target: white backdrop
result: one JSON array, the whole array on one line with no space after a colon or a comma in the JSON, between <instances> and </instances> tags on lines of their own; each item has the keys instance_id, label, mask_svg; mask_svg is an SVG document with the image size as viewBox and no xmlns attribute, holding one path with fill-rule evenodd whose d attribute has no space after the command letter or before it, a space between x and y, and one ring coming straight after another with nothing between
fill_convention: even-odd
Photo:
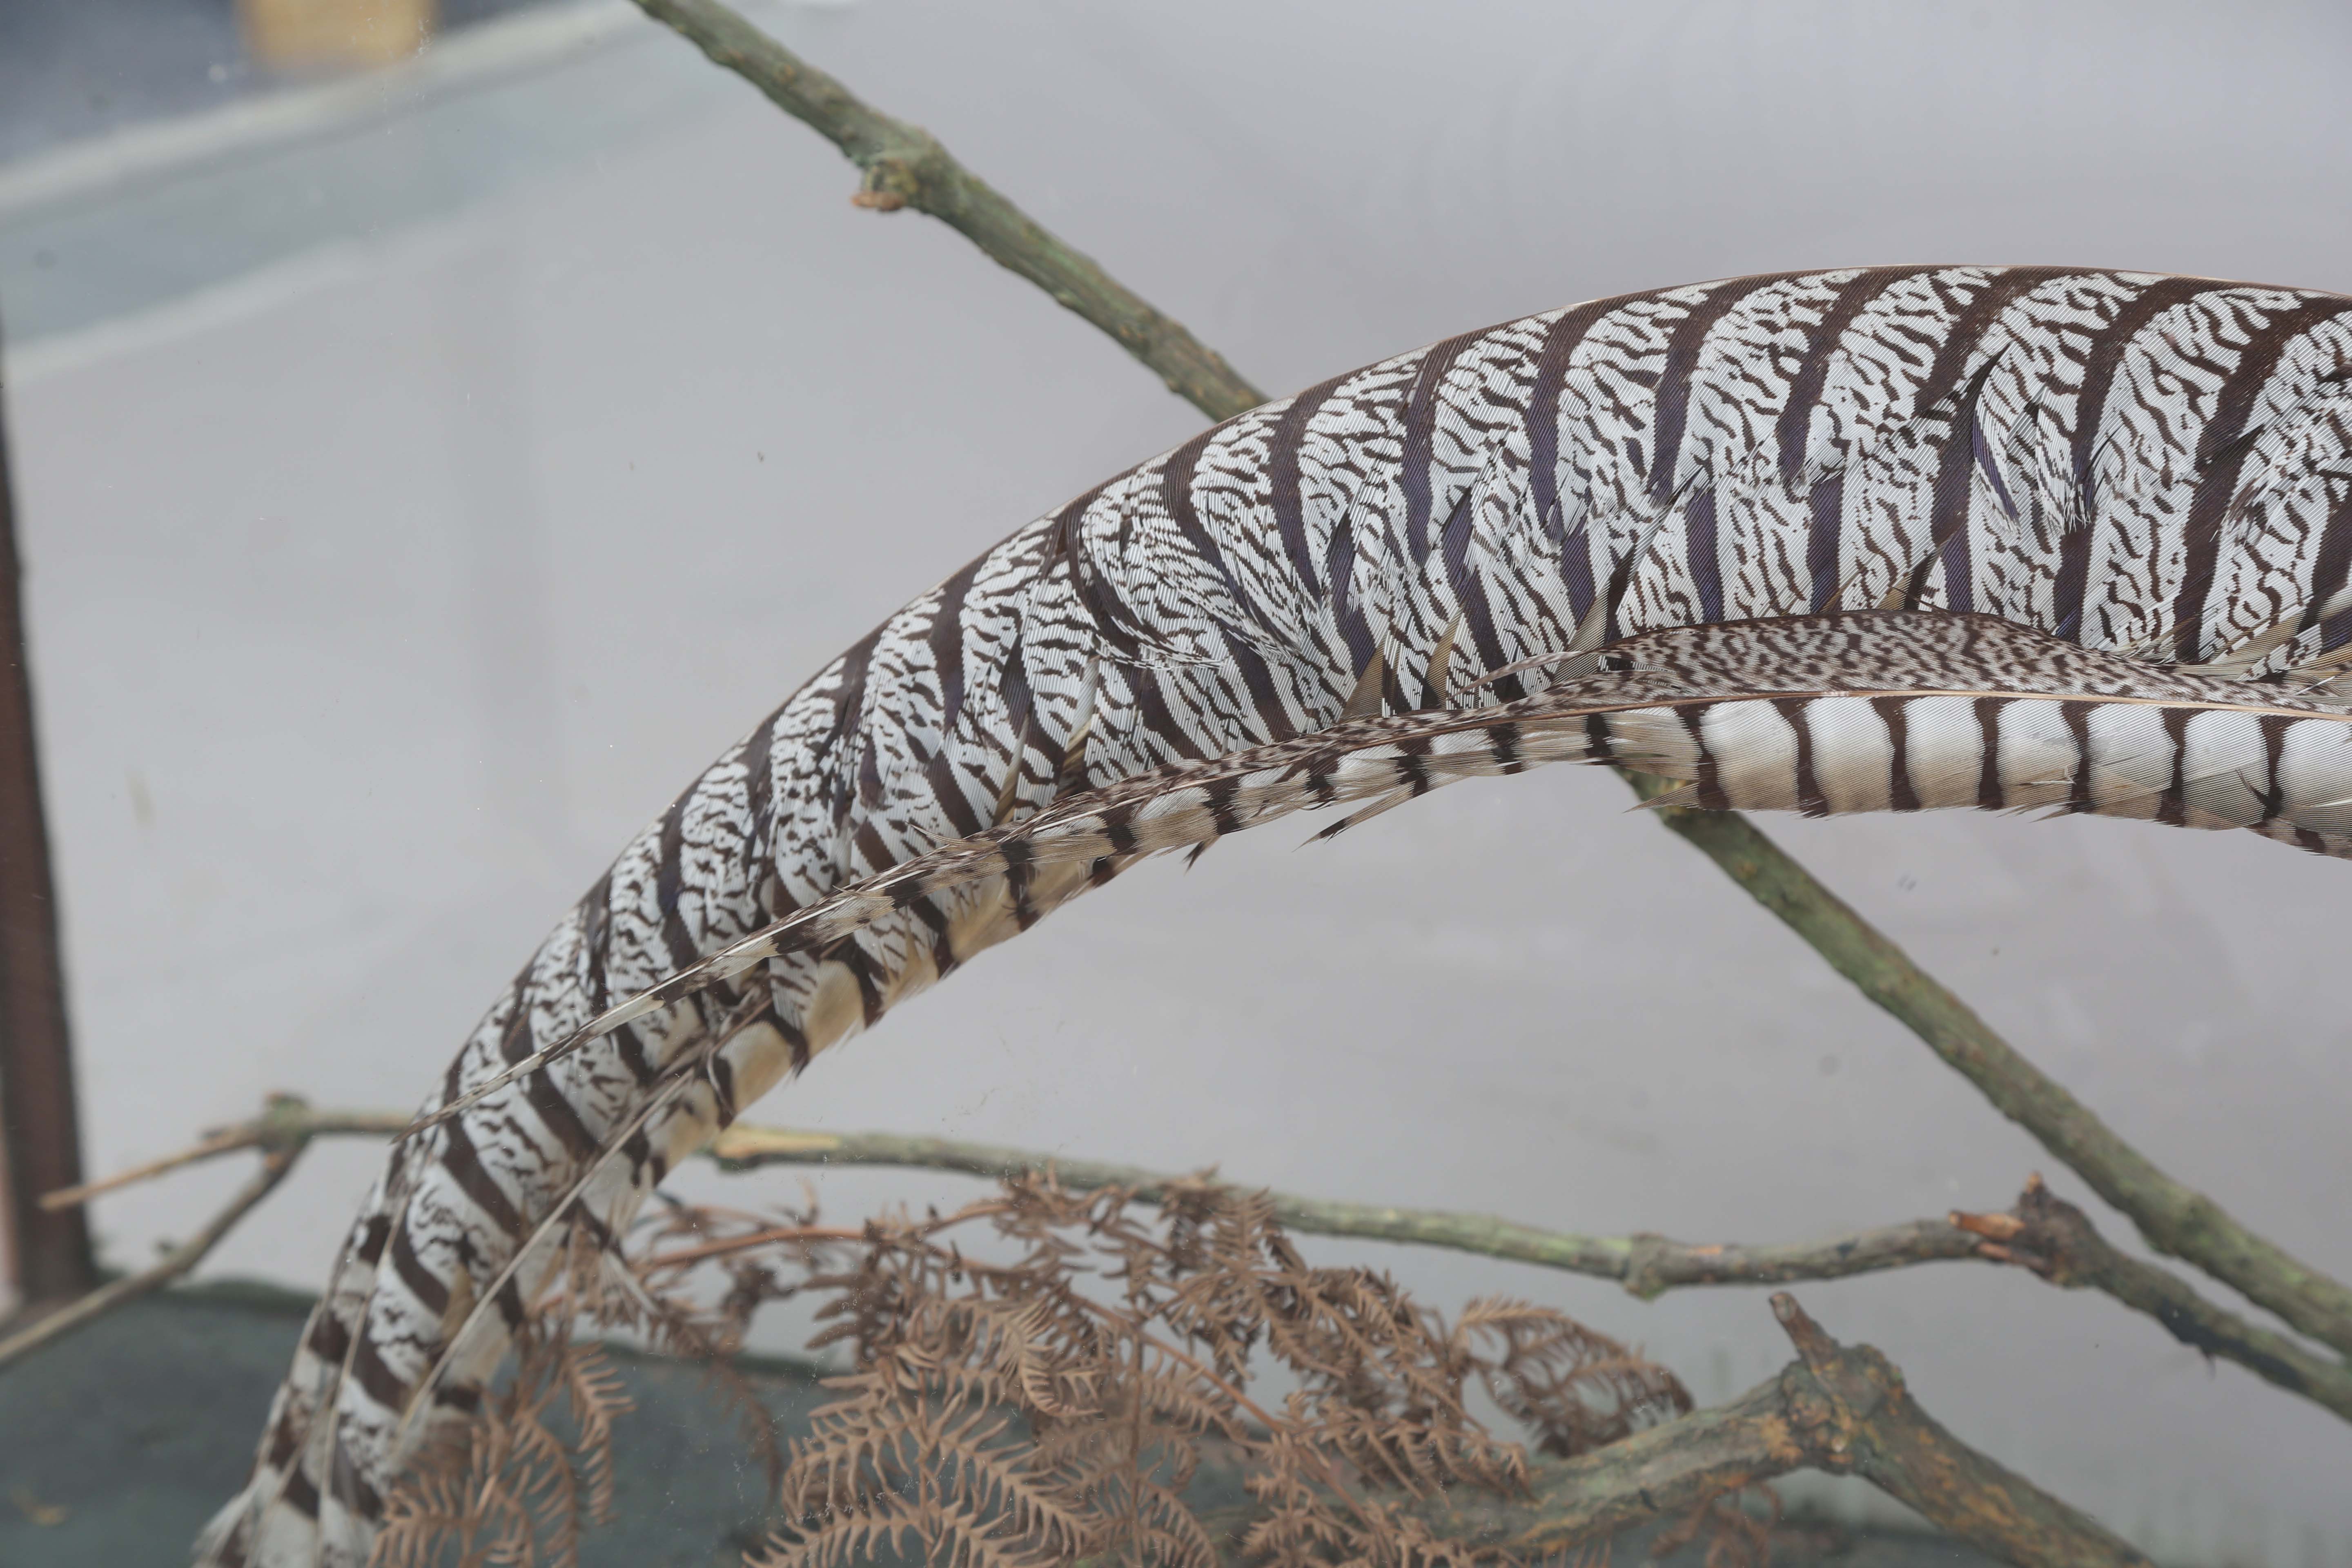
<instances>
[{"instance_id":1,"label":"white backdrop","mask_svg":"<svg viewBox=\"0 0 2352 1568\"><path fill-rule=\"evenodd\" d=\"M935 223L852 209L854 174L827 146L656 27L606 13L538 68L200 166L0 211L0 299L31 300L9 375L47 763L93 1168L153 1155L287 1088L334 1104L407 1106L562 906L708 758L877 618L1022 521L1198 428L1198 417L1103 339ZM931 127L976 169L1276 392L1454 331L1580 298L1744 271L1915 260L2082 261L2352 289L2352 17L2321 6L1659 5L878 0L756 14L883 107ZM761 1121L946 1133L1228 1174L1328 1196L1486 1209L1561 1228L1768 1241L2006 1203L2036 1167L2123 1242L2130 1228L1601 774L1565 771L1457 789L1311 852L1287 829L1132 875L893 1017L753 1112ZM1766 826L2154 1158L2313 1262L2348 1274L2342 931L2352 871L2246 837L1957 816ZM2316 1410L2176 1345L2150 1321L2015 1273L1958 1264L1799 1291L1833 1332L1883 1346L1946 1423L2171 1559L2315 1568L2352 1559L2352 1433ZM1686 1293L1644 1306L1602 1284L1445 1255L1318 1244L1317 1257L1376 1258L1443 1303L1500 1289L1557 1302L1682 1367L1704 1399L1737 1393L1788 1357L1758 1292ZM324 1148L213 1266L314 1289L375 1152ZM242 1173L224 1169L109 1200L98 1220L110 1258L131 1265L194 1224ZM862 1173L820 1184L832 1213L961 1191L953 1182Z\"/></svg>"}]
</instances>

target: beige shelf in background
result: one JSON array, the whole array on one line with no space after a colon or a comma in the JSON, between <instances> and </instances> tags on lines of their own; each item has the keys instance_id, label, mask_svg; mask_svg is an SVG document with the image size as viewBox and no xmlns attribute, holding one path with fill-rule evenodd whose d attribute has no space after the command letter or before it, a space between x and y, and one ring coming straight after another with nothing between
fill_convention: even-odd
<instances>
[{"instance_id":1,"label":"beige shelf in background","mask_svg":"<svg viewBox=\"0 0 2352 1568\"><path fill-rule=\"evenodd\" d=\"M257 63L278 69L311 70L363 68L391 64L415 55L431 37L436 20L436 0L237 0L238 19L248 47Z\"/></svg>"}]
</instances>

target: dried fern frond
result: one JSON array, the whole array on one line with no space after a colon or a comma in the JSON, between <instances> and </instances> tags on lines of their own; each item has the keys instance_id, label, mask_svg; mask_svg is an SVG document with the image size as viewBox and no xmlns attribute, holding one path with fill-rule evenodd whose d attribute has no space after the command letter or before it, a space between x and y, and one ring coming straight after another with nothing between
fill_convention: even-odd
<instances>
[{"instance_id":1,"label":"dried fern frond","mask_svg":"<svg viewBox=\"0 0 2352 1568\"><path fill-rule=\"evenodd\" d=\"M1553 1310L1507 1298L1484 1298L1467 1303L1449 1336L1449 1344L1504 1411L1539 1437L1538 1450L1565 1458L1621 1439L1644 1427L1690 1413L1694 1404L1687 1390L1670 1371ZM1488 1342L1498 1347L1490 1354L1478 1348Z\"/></svg>"},{"instance_id":2,"label":"dried fern frond","mask_svg":"<svg viewBox=\"0 0 2352 1568\"><path fill-rule=\"evenodd\" d=\"M579 1342L559 1363L572 1423L579 1435L575 1449L587 1513L593 1522L605 1525L614 1519L613 1420L633 1406L601 1345Z\"/></svg>"},{"instance_id":3,"label":"dried fern frond","mask_svg":"<svg viewBox=\"0 0 2352 1568\"><path fill-rule=\"evenodd\" d=\"M782 1500L792 1519L760 1561L762 1568L818 1568L887 1548L937 1562L1005 1564L1077 1557L1134 1565L1201 1568L1233 1558L1273 1568L1511 1563L1506 1552L1438 1540L1412 1510L1415 1502L1450 1488L1515 1498L1526 1490L1527 1448L1480 1423L1465 1396L1478 1388L1547 1451L1581 1452L1691 1404L1673 1374L1561 1314L1521 1301L1476 1300L1450 1326L1379 1271L1309 1267L1282 1232L1265 1196L1199 1182L1179 1185L1148 1219L1119 1188L1068 1194L1045 1175L1011 1178L995 1195L949 1214L869 1221L852 1261L805 1279L801 1289L826 1294L817 1339L852 1358L810 1436L793 1446ZM1221 1541L1185 1500L1210 1442L1238 1457L1256 1517ZM1251 1378L1273 1371L1296 1385L1276 1410L1252 1397Z\"/></svg>"},{"instance_id":4,"label":"dried fern frond","mask_svg":"<svg viewBox=\"0 0 2352 1568\"><path fill-rule=\"evenodd\" d=\"M509 1382L478 1401L472 1419L425 1458L385 1499L385 1524L370 1559L372 1568L575 1568L583 1523L609 1519L613 1503L612 1420L631 1404L598 1345L572 1341L567 1321L530 1320L518 1333L516 1366ZM567 1400L577 1436L568 1442L547 1424L557 1400Z\"/></svg>"},{"instance_id":5,"label":"dried fern frond","mask_svg":"<svg viewBox=\"0 0 2352 1568\"><path fill-rule=\"evenodd\" d=\"M826 1568L890 1555L964 1568L1030 1568L1084 1560L1148 1568L1210 1568L1233 1560L1266 1568L1509 1568L1518 1558L1435 1536L1415 1508L1449 1489L1515 1500L1527 1491L1529 1447L1572 1456L1689 1410L1690 1395L1668 1370L1550 1308L1501 1297L1471 1300L1451 1323L1379 1270L1309 1266L1282 1230L1267 1197L1201 1180L1179 1184L1150 1206L1116 1186L1074 1194L1045 1174L1025 1174L953 1211L882 1215L852 1228L824 1226L814 1202L766 1214L676 1205L639 1225L630 1262L614 1238L576 1233L531 1311L510 1378L487 1394L465 1435L394 1494L380 1568L575 1563L580 1529L613 1510L612 1425L628 1403L603 1351L570 1341L573 1323L635 1333L709 1367L750 1414L751 1443L772 1461L782 1521L755 1568ZM765 1414L730 1362L761 1306L795 1298L816 1302L813 1344L846 1359L808 1434L779 1452ZM1211 1526L1189 1499L1211 1450L1239 1470L1251 1517ZM1717 1555L1745 1552L1747 1513L1715 1500L1687 1525ZM1483 1394L1517 1431L1492 1430L1471 1408ZM1262 1373L1290 1385L1273 1408L1252 1389Z\"/></svg>"}]
</instances>

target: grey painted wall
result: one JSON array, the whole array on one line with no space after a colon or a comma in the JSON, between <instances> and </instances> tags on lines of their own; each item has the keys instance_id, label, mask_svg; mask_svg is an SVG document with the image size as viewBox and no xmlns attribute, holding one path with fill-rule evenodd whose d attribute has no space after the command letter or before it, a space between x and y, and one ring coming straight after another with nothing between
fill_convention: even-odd
<instances>
[{"instance_id":1,"label":"grey painted wall","mask_svg":"<svg viewBox=\"0 0 2352 1568\"><path fill-rule=\"evenodd\" d=\"M935 224L857 211L834 152L654 27L603 10L544 61L159 173L0 201L0 304L16 324L10 390L92 1160L100 1170L160 1152L284 1087L337 1104L409 1104L561 908L704 761L879 616L1022 521L1197 428L1197 417L1099 337ZM1484 321L1617 290L1766 268L1921 259L2111 263L2352 289L2352 16L2321 6L1094 3L875 0L758 15L881 104L915 120L1275 391ZM1481 1208L1562 1227L1763 1241L2006 1202L2044 1155L1678 842L1636 815L1607 775L1565 771L1455 790L1312 852L1289 830L1133 875L893 1017L756 1111L765 1121L950 1133L1228 1174L1334 1196ZM2119 824L1958 817L1769 824L1798 853L2160 1162L2316 1263L2349 1273L2341 868L2257 841ZM1801 1291L1833 1331L1884 1346L1947 1424L2175 1559L2316 1567L2352 1560L2352 1436L2329 1417L2176 1346L2145 1319L1992 1268L1955 1266ZM1690 1294L1644 1307L1602 1285L1442 1255L1318 1246L1393 1268L1441 1302L1498 1289L1551 1300L1683 1366L1704 1398L1735 1393L1787 1356L1758 1295ZM314 1287L375 1153L322 1149L215 1267ZM223 1168L108 1201L99 1226L121 1263L189 1228L240 1173ZM832 1213L964 1188L870 1173L820 1184Z\"/></svg>"}]
</instances>

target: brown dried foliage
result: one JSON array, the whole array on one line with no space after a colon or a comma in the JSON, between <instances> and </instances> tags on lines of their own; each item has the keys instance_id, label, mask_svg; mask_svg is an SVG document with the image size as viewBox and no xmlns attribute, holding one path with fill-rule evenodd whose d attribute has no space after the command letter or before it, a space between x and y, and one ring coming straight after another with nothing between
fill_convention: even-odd
<instances>
[{"instance_id":1,"label":"brown dried foliage","mask_svg":"<svg viewBox=\"0 0 2352 1568\"><path fill-rule=\"evenodd\" d=\"M684 1294L653 1288L654 1270L624 1262L619 1247L602 1227L585 1220L569 1228L562 1255L514 1339L511 1371L498 1388L446 1392L442 1397L472 1405L470 1418L447 1429L386 1498L385 1522L369 1560L372 1568L575 1568L583 1527L611 1521L615 1511L612 1422L632 1406L603 1344L575 1336L574 1328L631 1334L700 1366L740 1416L746 1447L779 1479L783 1459L766 1411L731 1362L744 1324L726 1310L698 1310Z\"/></svg>"},{"instance_id":2,"label":"brown dried foliage","mask_svg":"<svg viewBox=\"0 0 2352 1568\"><path fill-rule=\"evenodd\" d=\"M1412 1506L1450 1488L1515 1498L1526 1490L1529 1449L1571 1457L1691 1409L1689 1394L1669 1371L1552 1310L1506 1299L1474 1300L1451 1321L1415 1302L1384 1273L1307 1265L1260 1196L1200 1181L1176 1187L1150 1209L1118 1188L1072 1194L1047 1176L1023 1176L963 1208L826 1228L811 1206L776 1215L674 1205L648 1226L635 1262L583 1238L522 1340L516 1370L461 1435L400 1489L377 1561L385 1568L573 1562L580 1524L611 1506L610 1424L618 1393L593 1351L563 1332L573 1321L635 1330L721 1367L763 1304L804 1294L823 1300L812 1349L834 1348L850 1365L782 1465L779 1492L784 1521L755 1568L817 1568L891 1559L957 1568L1031 1568L1081 1562L1178 1568L1507 1564L1520 1560L1434 1537ZM1186 1494L1205 1464L1237 1471L1251 1503L1205 1518ZM1737 1561L1748 1536L1719 1509L1689 1523ZM569 1445L543 1419L560 1394L575 1389Z\"/></svg>"},{"instance_id":3,"label":"brown dried foliage","mask_svg":"<svg viewBox=\"0 0 2352 1568\"><path fill-rule=\"evenodd\" d=\"M383 1568L415 1568L440 1563L473 1568L575 1563L583 1525L611 1521L614 1496L610 1424L631 1405L600 1345L572 1340L562 1322L541 1319L529 1323L519 1336L515 1372L508 1383L478 1405L473 1419L456 1428L388 1499L386 1521L370 1562ZM551 1426L559 1401L568 1406L569 1437Z\"/></svg>"}]
</instances>

